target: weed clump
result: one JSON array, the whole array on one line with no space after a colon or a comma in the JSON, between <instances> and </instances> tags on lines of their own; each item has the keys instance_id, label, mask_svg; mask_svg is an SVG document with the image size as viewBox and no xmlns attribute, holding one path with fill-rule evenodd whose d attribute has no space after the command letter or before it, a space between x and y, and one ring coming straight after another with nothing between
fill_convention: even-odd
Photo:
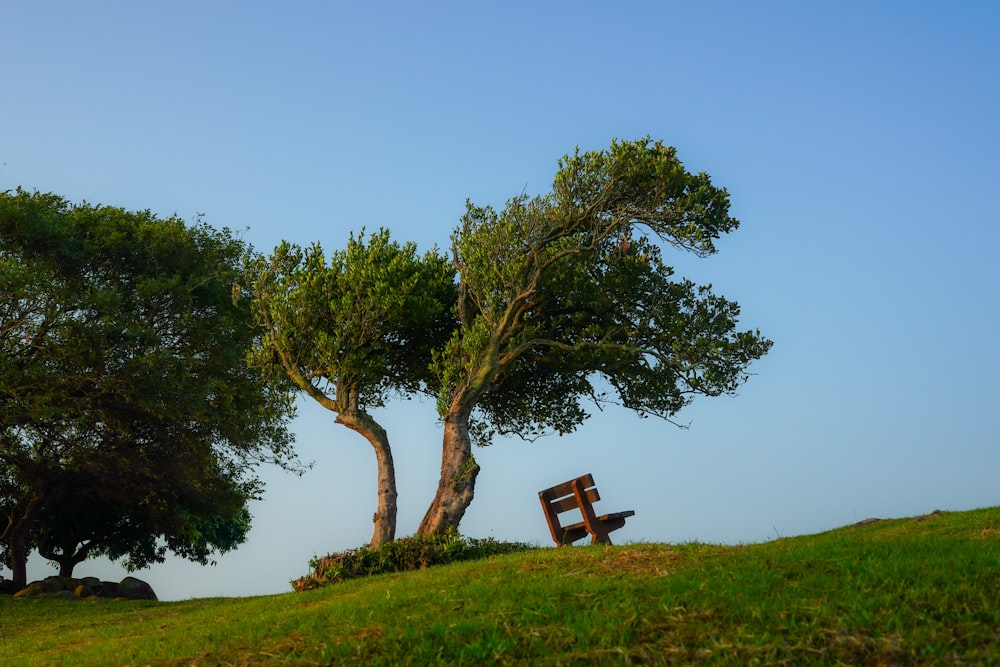
<instances>
[{"instance_id":1,"label":"weed clump","mask_svg":"<svg viewBox=\"0 0 1000 667\"><path fill-rule=\"evenodd\" d=\"M528 543L500 541L490 538L469 538L452 530L440 535L416 535L381 544L374 548L366 546L310 559L309 566L312 572L291 582L293 589L298 592L310 590L349 579L372 575L416 570L432 566L464 561L484 559L489 557L533 550L540 547Z\"/></svg>"}]
</instances>

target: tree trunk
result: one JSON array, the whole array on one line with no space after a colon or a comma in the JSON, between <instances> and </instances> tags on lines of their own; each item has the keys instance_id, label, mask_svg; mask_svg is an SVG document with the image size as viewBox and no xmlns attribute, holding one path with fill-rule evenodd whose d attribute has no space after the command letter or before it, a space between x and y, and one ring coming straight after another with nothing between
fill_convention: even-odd
<instances>
[{"instance_id":1,"label":"tree trunk","mask_svg":"<svg viewBox=\"0 0 1000 667\"><path fill-rule=\"evenodd\" d=\"M373 516L374 529L370 544L373 548L383 543L394 541L397 523L397 489L393 459L386 431L369 415L362 410L350 410L339 414L336 421L364 436L375 450L377 466L378 503L376 512Z\"/></svg>"},{"instance_id":2,"label":"tree trunk","mask_svg":"<svg viewBox=\"0 0 1000 667\"><path fill-rule=\"evenodd\" d=\"M457 530L460 522L474 497L474 487L480 468L473 457L468 427L469 411L462 409L452 409L445 418L442 451L442 465L437 492L418 529L418 534L424 535L445 533L450 527Z\"/></svg>"},{"instance_id":3,"label":"tree trunk","mask_svg":"<svg viewBox=\"0 0 1000 667\"><path fill-rule=\"evenodd\" d=\"M29 502L20 517L15 518L17 509L9 518L6 531L2 534L8 543L10 558L9 566L12 572L12 585L15 592L24 588L27 584L26 564L28 555L28 534L35 517L46 501L50 500L55 496L49 496L43 483Z\"/></svg>"},{"instance_id":4,"label":"tree trunk","mask_svg":"<svg viewBox=\"0 0 1000 667\"><path fill-rule=\"evenodd\" d=\"M12 591L15 592L19 591L27 585L26 564L27 559L26 536L28 526L28 522L19 522L22 524L13 527L9 534L9 543L10 561L9 566L12 571Z\"/></svg>"}]
</instances>

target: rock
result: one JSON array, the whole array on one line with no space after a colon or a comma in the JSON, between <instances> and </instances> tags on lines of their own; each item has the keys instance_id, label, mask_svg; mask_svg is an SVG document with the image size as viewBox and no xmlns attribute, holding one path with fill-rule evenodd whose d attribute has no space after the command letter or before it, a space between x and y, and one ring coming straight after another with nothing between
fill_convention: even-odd
<instances>
[{"instance_id":1,"label":"rock","mask_svg":"<svg viewBox=\"0 0 1000 667\"><path fill-rule=\"evenodd\" d=\"M63 578L56 576L50 576L39 582L32 582L35 583L39 583L44 593L55 593L66 589Z\"/></svg>"},{"instance_id":2,"label":"rock","mask_svg":"<svg viewBox=\"0 0 1000 667\"><path fill-rule=\"evenodd\" d=\"M39 596L45 594L40 583L41 582L34 582L12 595L15 599Z\"/></svg>"},{"instance_id":3,"label":"rock","mask_svg":"<svg viewBox=\"0 0 1000 667\"><path fill-rule=\"evenodd\" d=\"M47 596L49 597L58 599L77 600L81 599L73 592L65 589Z\"/></svg>"},{"instance_id":4,"label":"rock","mask_svg":"<svg viewBox=\"0 0 1000 667\"><path fill-rule=\"evenodd\" d=\"M133 577L126 577L117 585L117 596L135 600L139 599L152 600L157 600L156 594L148 583Z\"/></svg>"},{"instance_id":5,"label":"rock","mask_svg":"<svg viewBox=\"0 0 1000 667\"><path fill-rule=\"evenodd\" d=\"M97 594L103 598L113 598L117 596L117 584L113 582L102 581L100 584L100 588Z\"/></svg>"},{"instance_id":6,"label":"rock","mask_svg":"<svg viewBox=\"0 0 1000 667\"><path fill-rule=\"evenodd\" d=\"M73 594L80 598L89 598L95 595L94 590L89 586L83 583L79 583L73 590Z\"/></svg>"}]
</instances>

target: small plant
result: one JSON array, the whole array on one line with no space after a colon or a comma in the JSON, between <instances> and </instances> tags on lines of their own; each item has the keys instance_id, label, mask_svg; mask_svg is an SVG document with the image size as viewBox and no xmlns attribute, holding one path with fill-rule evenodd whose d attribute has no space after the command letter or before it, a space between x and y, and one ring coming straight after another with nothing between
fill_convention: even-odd
<instances>
[{"instance_id":1,"label":"small plant","mask_svg":"<svg viewBox=\"0 0 1000 667\"><path fill-rule=\"evenodd\" d=\"M417 535L381 544L375 548L366 546L310 559L312 573L291 582L293 589L300 592L354 578L372 575L423 569L427 567L463 561L484 559L493 556L522 552L539 548L528 543L499 541L492 538L472 538L463 536L453 529L439 535Z\"/></svg>"}]
</instances>

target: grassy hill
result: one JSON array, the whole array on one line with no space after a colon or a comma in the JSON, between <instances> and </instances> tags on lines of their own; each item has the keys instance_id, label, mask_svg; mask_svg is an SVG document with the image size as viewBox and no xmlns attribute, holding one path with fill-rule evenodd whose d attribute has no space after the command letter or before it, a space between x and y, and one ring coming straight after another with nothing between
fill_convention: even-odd
<instances>
[{"instance_id":1,"label":"grassy hill","mask_svg":"<svg viewBox=\"0 0 1000 667\"><path fill-rule=\"evenodd\" d=\"M862 664L1000 664L1000 507L882 521L749 546L635 544L622 546L550 549L348 581L309 592L243 599L203 599L171 603L0 599L0 663L15 665L73 665L420 664Z\"/></svg>"}]
</instances>

